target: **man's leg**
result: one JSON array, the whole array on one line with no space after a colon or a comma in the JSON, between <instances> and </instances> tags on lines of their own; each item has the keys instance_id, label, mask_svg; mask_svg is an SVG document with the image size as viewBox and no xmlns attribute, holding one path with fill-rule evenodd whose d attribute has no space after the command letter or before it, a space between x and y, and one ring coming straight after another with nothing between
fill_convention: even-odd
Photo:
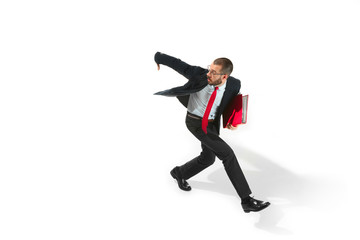
<instances>
[{"instance_id":1,"label":"man's leg","mask_svg":"<svg viewBox=\"0 0 360 240\"><path fill-rule=\"evenodd\" d=\"M201 121L187 117L186 122L188 128L193 135L201 141L203 148L207 151L206 153L210 155L208 152L211 152L221 160L222 160L225 170L229 178L237 192L240 197L243 198L248 197L251 193L251 191L244 175L233 151L228 144L221 139L218 135L215 128L214 124L209 123L208 130L208 134L204 133L201 127ZM200 170L200 165L196 158L188 163L192 166L199 166L195 169ZM202 168L204 169L210 165L206 165ZM208 164L212 161L208 160ZM183 172L186 174L186 171ZM194 162L191 164L189 163Z\"/></svg>"},{"instance_id":2,"label":"man's leg","mask_svg":"<svg viewBox=\"0 0 360 240\"><path fill-rule=\"evenodd\" d=\"M186 180L192 177L211 165L215 162L215 154L207 147L203 144L201 144L202 150L201 154L188 162L181 166L180 165L180 170L182 177Z\"/></svg>"},{"instance_id":3,"label":"man's leg","mask_svg":"<svg viewBox=\"0 0 360 240\"><path fill-rule=\"evenodd\" d=\"M226 172L233 185L241 199L241 205L245 213L260 211L268 207L271 203L258 200L250 197L251 191L234 153L228 144L227 144L219 137L214 124L208 124L208 134L204 133L201 127L201 121L187 117L186 122L188 128L193 135L200 140L202 144L203 152L196 158L190 161L181 167L185 177L189 178L189 177L193 176L207 167L211 165L214 161L215 155L222 161ZM187 191L191 191L191 188L183 177L179 167L175 167L171 172L172 177L177 180L180 189Z\"/></svg>"}]
</instances>

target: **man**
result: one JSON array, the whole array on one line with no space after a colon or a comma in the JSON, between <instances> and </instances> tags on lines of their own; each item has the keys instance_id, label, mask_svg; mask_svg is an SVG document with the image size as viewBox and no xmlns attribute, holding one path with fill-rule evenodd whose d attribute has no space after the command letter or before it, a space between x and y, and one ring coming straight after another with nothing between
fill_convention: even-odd
<instances>
[{"instance_id":1,"label":"man","mask_svg":"<svg viewBox=\"0 0 360 240\"><path fill-rule=\"evenodd\" d=\"M269 206L270 202L264 202L250 197L251 191L234 153L230 146L219 137L220 129L220 118L226 107L237 94L239 94L241 85L240 81L230 76L233 66L230 60L226 58L218 58L206 69L196 66L192 66L178 59L168 55L157 52L154 59L160 71L160 64L170 67L188 79L186 85L155 93L156 95L171 96L176 96L187 109L186 124L189 130L201 143L202 150L201 154L183 165L175 167L170 173L173 178L177 180L178 185L181 190L190 191L191 187L186 180L197 174L214 163L216 156L222 161L226 172L229 178L242 201L243 210L247 213L251 211L257 212L262 210ZM228 124L227 129L235 130L237 128Z\"/></svg>"}]
</instances>

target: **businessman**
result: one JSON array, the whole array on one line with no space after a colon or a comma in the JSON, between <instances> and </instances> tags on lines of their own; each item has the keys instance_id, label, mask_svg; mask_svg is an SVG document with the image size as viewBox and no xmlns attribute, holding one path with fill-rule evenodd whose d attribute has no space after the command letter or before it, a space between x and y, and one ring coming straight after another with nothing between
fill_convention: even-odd
<instances>
[{"instance_id":1,"label":"businessman","mask_svg":"<svg viewBox=\"0 0 360 240\"><path fill-rule=\"evenodd\" d=\"M188 80L186 84L182 86L155 93L155 95L160 95L172 97L177 97L182 104L187 108L186 125L189 131L200 141L202 150L200 155L180 166L176 166L170 173L172 177L176 180L180 189L186 191L190 191L191 187L186 180L194 176L214 163L216 157L222 161L226 172L233 186L241 199L243 210L247 213L252 211L255 212L261 211L270 205L270 203L258 200L250 196L251 192L250 188L237 160L234 152L228 144L219 137L220 131L220 118L227 106L236 95L240 93L241 81L230 76L233 69L232 62L226 58L219 58L213 61L210 66L206 69L196 66L189 65L181 60L165 54L158 52L155 55L155 61L159 71L162 64L173 69L183 76ZM233 130L237 129L230 124L226 128Z\"/></svg>"}]
</instances>

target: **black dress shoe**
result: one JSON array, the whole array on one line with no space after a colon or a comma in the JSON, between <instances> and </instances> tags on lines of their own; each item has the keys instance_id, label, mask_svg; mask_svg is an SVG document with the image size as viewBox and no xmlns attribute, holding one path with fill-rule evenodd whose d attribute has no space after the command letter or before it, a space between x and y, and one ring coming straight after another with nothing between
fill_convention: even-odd
<instances>
[{"instance_id":1,"label":"black dress shoe","mask_svg":"<svg viewBox=\"0 0 360 240\"><path fill-rule=\"evenodd\" d=\"M258 200L255 199L251 197L250 196L249 200L243 203L242 204L242 205L244 212L249 213L250 211L255 212L261 211L262 210L268 207L270 204L269 202L265 202Z\"/></svg>"},{"instance_id":2,"label":"black dress shoe","mask_svg":"<svg viewBox=\"0 0 360 240\"><path fill-rule=\"evenodd\" d=\"M186 191L190 191L191 189L190 185L188 184L186 180L181 177L181 173L180 172L179 167L175 167L170 173L172 177L176 180L180 189Z\"/></svg>"}]
</instances>

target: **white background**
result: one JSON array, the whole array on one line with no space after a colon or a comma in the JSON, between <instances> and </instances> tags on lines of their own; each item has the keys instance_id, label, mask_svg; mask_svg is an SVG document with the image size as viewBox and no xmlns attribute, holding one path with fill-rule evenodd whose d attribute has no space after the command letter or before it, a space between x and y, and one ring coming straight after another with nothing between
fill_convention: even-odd
<instances>
[{"instance_id":1,"label":"white background","mask_svg":"<svg viewBox=\"0 0 360 240\"><path fill-rule=\"evenodd\" d=\"M12 1L0 2L0 239L244 239L250 237L254 239L315 239L331 237L350 239L358 239L359 193L359 127L360 33L360 2L356 0L332 1L196 1L192 0L174 1ZM200 154L200 145L184 126L185 110L176 99L154 96L154 92L183 84L185 79L164 65L158 73L153 57L157 50L182 59L190 64L205 67L218 57L229 57L234 63L233 76L242 80L242 92L249 95L248 123L235 131L222 130L221 135L233 148L252 188L255 197L273 203L264 212L245 214L219 160L207 170L189 180L192 192L181 192L169 175L169 170Z\"/></svg>"}]
</instances>

